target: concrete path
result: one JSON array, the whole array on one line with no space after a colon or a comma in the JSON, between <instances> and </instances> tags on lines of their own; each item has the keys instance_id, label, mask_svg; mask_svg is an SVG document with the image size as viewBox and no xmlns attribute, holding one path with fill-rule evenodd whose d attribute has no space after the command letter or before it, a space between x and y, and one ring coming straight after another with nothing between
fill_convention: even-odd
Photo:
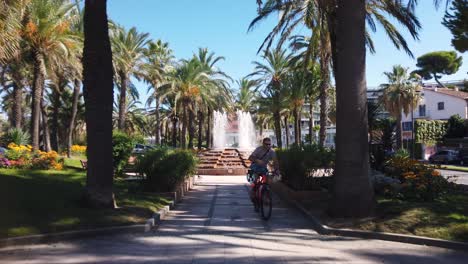
<instances>
[{"instance_id":1,"label":"concrete path","mask_svg":"<svg viewBox=\"0 0 468 264\"><path fill-rule=\"evenodd\" d=\"M204 176L199 182L195 191L191 192L157 231L147 234L104 237L47 245L5 248L0 250L0 263L122 263L298 263L467 263L468 254L444 249L382 241L319 235L311 229L308 220L295 210L287 207L275 198L272 218L267 222L263 222L255 212L248 198L245 183L245 176Z\"/></svg>"},{"instance_id":2,"label":"concrete path","mask_svg":"<svg viewBox=\"0 0 468 264\"><path fill-rule=\"evenodd\" d=\"M448 177L455 176L455 178L453 178L453 182L454 181L458 184L468 185L468 172L455 171L451 170L443 170L441 169L439 170L443 176Z\"/></svg>"}]
</instances>

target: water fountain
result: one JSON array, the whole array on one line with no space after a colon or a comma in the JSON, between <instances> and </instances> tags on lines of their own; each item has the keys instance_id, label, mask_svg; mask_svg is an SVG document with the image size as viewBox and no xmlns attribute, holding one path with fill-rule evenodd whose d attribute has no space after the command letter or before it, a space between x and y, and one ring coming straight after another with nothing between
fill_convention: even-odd
<instances>
[{"instance_id":1,"label":"water fountain","mask_svg":"<svg viewBox=\"0 0 468 264\"><path fill-rule=\"evenodd\" d=\"M253 149L256 145L256 138L255 127L250 114L237 110L236 115L223 113L215 111L213 115L214 116L213 131L213 149L202 153L200 160L201 161L198 167L198 174L215 175L245 175L250 164L248 157Z\"/></svg>"},{"instance_id":2,"label":"water fountain","mask_svg":"<svg viewBox=\"0 0 468 264\"><path fill-rule=\"evenodd\" d=\"M243 112L240 110L238 110L237 113L238 122L239 126L238 132L239 142L239 148L242 149L246 149L250 150L255 148L256 146L256 133L254 124L250 113L248 112Z\"/></svg>"},{"instance_id":3,"label":"water fountain","mask_svg":"<svg viewBox=\"0 0 468 264\"><path fill-rule=\"evenodd\" d=\"M216 111L214 111L213 118L214 116L213 131L213 148L216 149L222 149L226 147L226 128L228 123L227 120L227 114Z\"/></svg>"}]
</instances>

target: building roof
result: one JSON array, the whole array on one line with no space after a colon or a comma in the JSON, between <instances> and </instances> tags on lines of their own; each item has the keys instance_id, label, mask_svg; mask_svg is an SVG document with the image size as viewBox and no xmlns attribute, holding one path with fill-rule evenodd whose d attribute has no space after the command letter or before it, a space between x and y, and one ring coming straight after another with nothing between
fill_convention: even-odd
<instances>
[{"instance_id":1,"label":"building roof","mask_svg":"<svg viewBox=\"0 0 468 264\"><path fill-rule=\"evenodd\" d=\"M461 99L468 100L468 92L465 92L454 89L444 88L431 89L425 88L425 90L433 91L439 93L456 97Z\"/></svg>"}]
</instances>

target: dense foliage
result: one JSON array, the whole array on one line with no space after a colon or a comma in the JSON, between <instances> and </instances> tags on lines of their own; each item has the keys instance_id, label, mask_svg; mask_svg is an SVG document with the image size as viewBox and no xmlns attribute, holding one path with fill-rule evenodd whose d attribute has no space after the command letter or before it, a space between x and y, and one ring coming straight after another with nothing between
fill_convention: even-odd
<instances>
[{"instance_id":1,"label":"dense foliage","mask_svg":"<svg viewBox=\"0 0 468 264\"><path fill-rule=\"evenodd\" d=\"M452 14L447 11L444 17L443 24L445 26L450 30L453 36L452 43L456 50L460 52L464 52L468 50L468 34L467 36L468 28L468 1L464 0L454 0L450 9L453 13Z\"/></svg>"},{"instance_id":2,"label":"dense foliage","mask_svg":"<svg viewBox=\"0 0 468 264\"><path fill-rule=\"evenodd\" d=\"M152 150L139 157L138 162L138 171L146 176L144 188L148 191L152 191L165 192L174 191L178 184L182 183L187 177L191 176L196 173L197 160L194 154L190 151L177 149L173 150L166 148L157 148L159 149Z\"/></svg>"},{"instance_id":3,"label":"dense foliage","mask_svg":"<svg viewBox=\"0 0 468 264\"><path fill-rule=\"evenodd\" d=\"M135 146L136 140L132 137L124 133L117 131L113 133L113 158L115 174L117 175L121 175L124 168L127 164L130 157Z\"/></svg>"},{"instance_id":4,"label":"dense foliage","mask_svg":"<svg viewBox=\"0 0 468 264\"><path fill-rule=\"evenodd\" d=\"M332 174L333 172L335 160L335 151L332 149L323 148L316 145L304 145L306 146L299 147L295 146L288 149L278 150L277 153L283 182L293 188L297 190L311 189L318 188L318 183L325 174Z\"/></svg>"},{"instance_id":5,"label":"dense foliage","mask_svg":"<svg viewBox=\"0 0 468 264\"><path fill-rule=\"evenodd\" d=\"M433 78L443 87L439 80L444 75L450 75L456 73L459 69L462 64L462 57L457 55L456 51L437 51L433 52L430 52L421 56L417 58L417 65L416 65L419 69L414 72L420 75L420 76L426 80L429 80Z\"/></svg>"},{"instance_id":6,"label":"dense foliage","mask_svg":"<svg viewBox=\"0 0 468 264\"><path fill-rule=\"evenodd\" d=\"M464 137L465 133L465 126L464 119L462 119L460 115L457 114L450 117L448 121L447 127L447 131L445 137L450 138L460 138Z\"/></svg>"},{"instance_id":7,"label":"dense foliage","mask_svg":"<svg viewBox=\"0 0 468 264\"><path fill-rule=\"evenodd\" d=\"M416 142L421 143L429 145L433 145L438 142L439 142L443 139L447 132L447 121L435 120L415 120L415 138Z\"/></svg>"},{"instance_id":8,"label":"dense foliage","mask_svg":"<svg viewBox=\"0 0 468 264\"><path fill-rule=\"evenodd\" d=\"M435 199L442 194L447 192L451 189L452 185L446 178L442 177L436 166L424 164L416 160L413 160L407 157L393 157L387 161L386 174L397 179L401 182L401 188L387 191L387 195L389 195L403 199L412 199L424 201L430 201Z\"/></svg>"}]
</instances>

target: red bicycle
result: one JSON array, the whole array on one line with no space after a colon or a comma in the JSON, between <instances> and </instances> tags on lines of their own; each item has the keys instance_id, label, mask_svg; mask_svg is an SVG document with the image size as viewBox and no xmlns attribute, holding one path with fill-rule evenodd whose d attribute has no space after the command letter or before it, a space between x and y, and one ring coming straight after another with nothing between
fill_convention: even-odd
<instances>
[{"instance_id":1,"label":"red bicycle","mask_svg":"<svg viewBox=\"0 0 468 264\"><path fill-rule=\"evenodd\" d=\"M271 217L272 211L272 199L271 190L268 181L269 176L271 176L271 173L265 174L259 174L253 173L249 171L248 177L248 181L252 183L253 200L254 208L256 212L260 211L262 219L267 220Z\"/></svg>"}]
</instances>

